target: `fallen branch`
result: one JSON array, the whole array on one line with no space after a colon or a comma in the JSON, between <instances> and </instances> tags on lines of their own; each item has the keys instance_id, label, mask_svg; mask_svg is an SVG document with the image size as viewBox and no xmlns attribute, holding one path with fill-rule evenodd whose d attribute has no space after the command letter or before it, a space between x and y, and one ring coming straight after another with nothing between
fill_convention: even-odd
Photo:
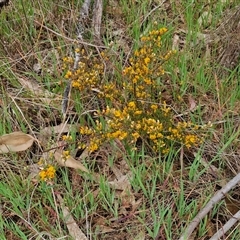
<instances>
[{"instance_id":1,"label":"fallen branch","mask_svg":"<svg viewBox=\"0 0 240 240\"><path fill-rule=\"evenodd\" d=\"M226 185L213 196L208 203L197 215L192 221L184 232L179 239L180 240L184 240L189 239L190 236L194 230L200 222L208 213L213 207L214 205L224 198L225 195L240 182L240 173L238 173L234 178L229 181Z\"/></svg>"},{"instance_id":2,"label":"fallen branch","mask_svg":"<svg viewBox=\"0 0 240 240\"><path fill-rule=\"evenodd\" d=\"M96 0L94 4L93 14L92 23L93 31L96 44L97 43L101 43L101 39L100 35L101 29L102 13L103 9L103 4L102 0Z\"/></svg>"},{"instance_id":3,"label":"fallen branch","mask_svg":"<svg viewBox=\"0 0 240 240\"><path fill-rule=\"evenodd\" d=\"M229 219L223 227L217 231L218 232L214 234L209 240L217 240L225 234L239 219L240 221L240 210L230 219Z\"/></svg>"},{"instance_id":4,"label":"fallen branch","mask_svg":"<svg viewBox=\"0 0 240 240\"><path fill-rule=\"evenodd\" d=\"M80 16L83 20L84 19L88 18L89 14L89 12L90 0L85 0L80 11Z\"/></svg>"},{"instance_id":5,"label":"fallen branch","mask_svg":"<svg viewBox=\"0 0 240 240\"><path fill-rule=\"evenodd\" d=\"M89 16L89 10L90 4L90 0L85 0L81 8L80 13L80 17L77 29L77 36L78 40L82 41L83 40L83 36L81 35L84 33L85 29L84 25L85 25L84 23Z\"/></svg>"}]
</instances>

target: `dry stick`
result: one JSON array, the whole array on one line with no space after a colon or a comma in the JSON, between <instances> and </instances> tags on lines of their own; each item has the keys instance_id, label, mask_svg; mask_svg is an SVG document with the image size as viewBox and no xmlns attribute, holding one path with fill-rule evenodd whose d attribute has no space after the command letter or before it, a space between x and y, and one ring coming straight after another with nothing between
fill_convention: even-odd
<instances>
[{"instance_id":1,"label":"dry stick","mask_svg":"<svg viewBox=\"0 0 240 240\"><path fill-rule=\"evenodd\" d=\"M64 90L62 102L62 112L64 121L65 121L67 112L68 111L70 95L71 93L72 82L70 80L67 84L67 85ZM80 59L81 56L79 52L75 52L75 57L73 69L74 73L77 70Z\"/></svg>"},{"instance_id":2,"label":"dry stick","mask_svg":"<svg viewBox=\"0 0 240 240\"><path fill-rule=\"evenodd\" d=\"M80 19L78 25L77 32L78 36L77 37L79 41L83 41L83 39L82 35L84 32L84 21L88 18L89 12L90 0L85 0L80 11ZM62 107L63 121L67 120L66 119L66 115L68 111L70 95L71 93L71 88L72 84L71 81L67 83L67 85L64 90L62 103ZM81 57L80 53L75 51L75 57L73 69L74 73L77 70L79 62Z\"/></svg>"},{"instance_id":3,"label":"dry stick","mask_svg":"<svg viewBox=\"0 0 240 240\"><path fill-rule=\"evenodd\" d=\"M149 17L150 15L163 5L166 1L167 0L163 0L160 4L153 8L144 18L141 22L140 27L141 28L144 23Z\"/></svg>"},{"instance_id":4,"label":"dry stick","mask_svg":"<svg viewBox=\"0 0 240 240\"><path fill-rule=\"evenodd\" d=\"M96 0L94 6L93 10L92 27L94 32L93 33L95 39L95 43L97 43L103 45L101 39L101 25L102 19L103 5L103 1L101 0ZM105 62L100 52L98 47L95 47L96 51L97 51L100 58L102 59L102 63L104 64L104 77L106 72L107 67Z\"/></svg>"},{"instance_id":5,"label":"dry stick","mask_svg":"<svg viewBox=\"0 0 240 240\"><path fill-rule=\"evenodd\" d=\"M103 46L100 46L86 42L82 41L83 40L78 40L67 37L62 34L59 33L44 25L35 20L34 21L35 23L41 26L45 29L54 34L57 36L59 36L66 40L67 40L74 43L78 43L88 46L97 47L95 48L109 49L109 47L105 46L101 45Z\"/></svg>"},{"instance_id":6,"label":"dry stick","mask_svg":"<svg viewBox=\"0 0 240 240\"><path fill-rule=\"evenodd\" d=\"M95 0L93 16L92 21L92 25L94 33L94 37L95 37L97 43L99 43L101 42L100 37L101 28L102 14L103 8L103 4L102 0Z\"/></svg>"},{"instance_id":7,"label":"dry stick","mask_svg":"<svg viewBox=\"0 0 240 240\"><path fill-rule=\"evenodd\" d=\"M67 84L67 85L64 90L62 101L62 107L63 121L65 121L67 112L68 111L69 103L70 96L71 90L71 85L72 87L70 80Z\"/></svg>"},{"instance_id":8,"label":"dry stick","mask_svg":"<svg viewBox=\"0 0 240 240\"><path fill-rule=\"evenodd\" d=\"M61 234L62 236L62 230L60 222L60 218L58 209L58 205L56 199L55 193L54 192L53 187L52 185L51 190L54 202L56 215L57 216L58 224L57 223L59 230L59 231Z\"/></svg>"},{"instance_id":9,"label":"dry stick","mask_svg":"<svg viewBox=\"0 0 240 240\"><path fill-rule=\"evenodd\" d=\"M88 17L89 16L89 12L90 0L85 0L80 11L80 17L84 19Z\"/></svg>"},{"instance_id":10,"label":"dry stick","mask_svg":"<svg viewBox=\"0 0 240 240\"><path fill-rule=\"evenodd\" d=\"M78 30L77 28L78 37L77 35L78 40L83 41L83 37L82 34L83 34L85 29L84 25L84 21L89 17L89 10L90 4L90 0L85 0L81 8L80 13L80 18L78 24Z\"/></svg>"},{"instance_id":11,"label":"dry stick","mask_svg":"<svg viewBox=\"0 0 240 240\"><path fill-rule=\"evenodd\" d=\"M222 228L218 230L218 232L213 235L209 240L217 240L225 234L239 219L240 221L240 209L233 217L228 220Z\"/></svg>"},{"instance_id":12,"label":"dry stick","mask_svg":"<svg viewBox=\"0 0 240 240\"><path fill-rule=\"evenodd\" d=\"M218 203L221 199L223 199L226 193L228 192L240 182L240 173L238 173L234 178L229 181L226 185L213 196L208 203L197 215L192 221L184 232L179 239L180 240L184 240L188 239L194 230L203 218L207 215L209 211L213 208L214 204Z\"/></svg>"}]
</instances>

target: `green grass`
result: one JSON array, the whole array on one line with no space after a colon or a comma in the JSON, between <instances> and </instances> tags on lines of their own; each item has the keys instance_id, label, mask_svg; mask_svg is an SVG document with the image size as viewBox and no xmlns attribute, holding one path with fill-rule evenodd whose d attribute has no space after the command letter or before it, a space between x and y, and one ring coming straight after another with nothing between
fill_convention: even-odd
<instances>
[{"instance_id":1,"label":"green grass","mask_svg":"<svg viewBox=\"0 0 240 240\"><path fill-rule=\"evenodd\" d=\"M134 50L139 48L141 35L146 35L150 29L166 26L169 30L164 36L162 49L166 52L171 49L174 34L184 29L184 42L177 53L165 64L166 75L158 79L162 87L162 91L177 119L190 120L196 124L203 125L211 121L213 126L206 125L206 139L200 146L188 150L172 143L168 155L150 151L149 142L144 139L139 140L134 147L123 141L112 141L105 143L103 147L80 160L89 169L89 173L84 173L78 170L56 166L56 177L51 183L39 181L38 177L30 178L31 166L39 161L43 154L37 143L29 150L21 154L0 154L0 239L71 239L57 196L59 193L74 219L88 239L137 239L140 235L147 239L177 239L192 220L219 188L223 181L232 178L239 166L235 158L238 154L239 144L239 106L240 96L238 78L239 70L235 69L228 75L217 75L216 66L217 53L218 46L212 47L210 61L205 57L204 42L196 45L198 33L216 29L226 10L235 7L230 1L205 4L186 1L182 4L175 2L171 7L165 4L152 12L158 1L104 1L104 7L102 25L102 41L108 48L109 63L105 61L107 72L101 75L101 82L117 83L120 88L124 78L122 71L128 64ZM41 137L39 133L41 129L58 125L63 121L61 99L68 80L64 78L66 71L62 69L64 56L74 56L74 49L78 46L73 41L76 37L77 18L83 1L57 1L27 1L16 0L0 12L0 135L16 131L21 131ZM116 108L116 101L99 99L96 94L72 89L67 120L69 124L96 127L96 110L101 110L107 103ZM208 239L222 225L229 219L228 207L223 200L202 220L195 233L197 239ZM74 128L67 133L74 139L65 148L74 156L79 157L83 151L77 149L78 143L86 144L89 139ZM54 96L40 96L20 84L19 78L35 80L42 90L51 92ZM56 147L55 143L59 138L59 133L53 133L44 138L43 146L44 150ZM86 46L86 55L101 60L95 47ZM240 232L237 227L225 234L230 239L240 239ZM203 165L202 158L217 168L219 176L214 177L208 167ZM201 25L198 20L206 10L212 16ZM42 71L39 75L33 71L33 65L38 62L42 67ZM190 97L196 102L196 109L190 110ZM87 31L85 41L91 43L93 36ZM106 125L105 117L101 115L100 121ZM127 99L128 92L122 94Z\"/></svg>"}]
</instances>

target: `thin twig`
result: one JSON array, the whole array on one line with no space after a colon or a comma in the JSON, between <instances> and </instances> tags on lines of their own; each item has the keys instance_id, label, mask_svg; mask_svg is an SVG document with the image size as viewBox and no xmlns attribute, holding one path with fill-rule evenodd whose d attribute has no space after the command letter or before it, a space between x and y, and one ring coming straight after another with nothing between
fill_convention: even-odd
<instances>
[{"instance_id":1,"label":"thin twig","mask_svg":"<svg viewBox=\"0 0 240 240\"><path fill-rule=\"evenodd\" d=\"M200 222L208 213L213 207L218 202L225 197L226 193L227 193L233 188L240 182L240 173L238 173L234 178L229 181L226 185L213 196L208 203L197 215L192 221L184 232L179 239L180 240L184 240L189 239L190 236L194 230Z\"/></svg>"},{"instance_id":2,"label":"thin twig","mask_svg":"<svg viewBox=\"0 0 240 240\"><path fill-rule=\"evenodd\" d=\"M166 1L167 0L163 0L160 4L153 8L144 18L141 22L140 27L141 28L144 23L149 17L150 15L163 5Z\"/></svg>"},{"instance_id":3,"label":"thin twig","mask_svg":"<svg viewBox=\"0 0 240 240\"><path fill-rule=\"evenodd\" d=\"M57 215L58 224L59 232L62 234L60 235L64 235L62 233L62 229L60 223L60 218L58 209L58 205L56 199L56 197L52 186L51 189L51 190L55 206L56 215ZM57 196L58 198L58 195Z\"/></svg>"},{"instance_id":4,"label":"thin twig","mask_svg":"<svg viewBox=\"0 0 240 240\"><path fill-rule=\"evenodd\" d=\"M74 43L82 44L88 46L94 47L96 48L109 49L109 47L101 45L101 46L94 44L93 44L80 40L73 39L65 36L64 35L57 32L46 26L41 23L37 22L39 21L34 20L35 23L41 26L45 29L49 31L50 32L51 32L57 36L59 36L66 40L67 40Z\"/></svg>"},{"instance_id":5,"label":"thin twig","mask_svg":"<svg viewBox=\"0 0 240 240\"><path fill-rule=\"evenodd\" d=\"M64 90L62 101L62 112L64 121L65 121L67 112L68 111L69 103L70 96L71 90L71 86L72 86L71 82L68 82L67 85Z\"/></svg>"}]
</instances>

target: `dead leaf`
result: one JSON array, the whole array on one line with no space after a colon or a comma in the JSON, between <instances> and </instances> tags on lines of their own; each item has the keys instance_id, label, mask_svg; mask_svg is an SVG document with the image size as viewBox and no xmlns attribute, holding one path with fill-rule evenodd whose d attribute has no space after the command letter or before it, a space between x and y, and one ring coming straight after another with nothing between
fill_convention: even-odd
<instances>
[{"instance_id":1,"label":"dead leaf","mask_svg":"<svg viewBox=\"0 0 240 240\"><path fill-rule=\"evenodd\" d=\"M131 185L129 179L130 178L129 175L123 175L117 180L116 180L109 182L109 185L115 189L117 190L121 190L125 191L127 189L131 189Z\"/></svg>"},{"instance_id":2,"label":"dead leaf","mask_svg":"<svg viewBox=\"0 0 240 240\"><path fill-rule=\"evenodd\" d=\"M194 111L195 110L197 106L196 102L190 94L188 97L188 100L190 105L189 109L190 111Z\"/></svg>"},{"instance_id":3,"label":"dead leaf","mask_svg":"<svg viewBox=\"0 0 240 240\"><path fill-rule=\"evenodd\" d=\"M173 36L173 40L172 49L174 50L178 50L179 48L180 43L180 39L179 34L174 34Z\"/></svg>"},{"instance_id":4,"label":"dead leaf","mask_svg":"<svg viewBox=\"0 0 240 240\"><path fill-rule=\"evenodd\" d=\"M27 134L24 133L19 131L20 132L15 132L8 134L6 134L0 137L0 153L17 152L24 151L28 149L28 148L32 146L34 139L31 135Z\"/></svg>"},{"instance_id":5,"label":"dead leaf","mask_svg":"<svg viewBox=\"0 0 240 240\"><path fill-rule=\"evenodd\" d=\"M34 95L39 97L38 99L47 104L50 104L52 102L52 98L54 98L54 94L45 89L39 85L37 81L32 79L24 78L19 77L18 80L21 85L26 89L27 89L34 94Z\"/></svg>"},{"instance_id":6,"label":"dead leaf","mask_svg":"<svg viewBox=\"0 0 240 240\"><path fill-rule=\"evenodd\" d=\"M58 151L55 151L54 156L56 160L60 166L70 167L71 168L78 169L84 172L89 173L89 171L78 161L74 159L74 158L70 156L69 156L66 161L62 156L62 152L60 150L56 150Z\"/></svg>"},{"instance_id":7,"label":"dead leaf","mask_svg":"<svg viewBox=\"0 0 240 240\"><path fill-rule=\"evenodd\" d=\"M100 234L113 232L116 231L112 228L105 225L97 225L97 233L102 233Z\"/></svg>"},{"instance_id":8,"label":"dead leaf","mask_svg":"<svg viewBox=\"0 0 240 240\"><path fill-rule=\"evenodd\" d=\"M56 126L50 127L46 127L41 130L40 130L39 134L38 139L41 143L48 142L47 138L48 139L54 134L60 134L58 135L69 132L73 130L75 130L77 131L79 127L79 125L74 125L62 123L61 124Z\"/></svg>"},{"instance_id":9,"label":"dead leaf","mask_svg":"<svg viewBox=\"0 0 240 240\"><path fill-rule=\"evenodd\" d=\"M31 79L25 78L23 78L19 77L18 80L23 87L29 90L36 95L39 96L53 97L54 96L53 93L50 92L46 90L39 85L37 81Z\"/></svg>"},{"instance_id":10,"label":"dead leaf","mask_svg":"<svg viewBox=\"0 0 240 240\"><path fill-rule=\"evenodd\" d=\"M100 234L105 233L109 233L115 231L114 229L108 226L107 227L108 222L109 221L105 218L101 216L98 216L100 217L96 218L95 222L95 226L96 228L95 233L99 233L97 234L102 233Z\"/></svg>"},{"instance_id":11,"label":"dead leaf","mask_svg":"<svg viewBox=\"0 0 240 240\"><path fill-rule=\"evenodd\" d=\"M64 201L60 195L58 193L57 197L60 203L61 207L63 213L64 221L68 229L69 233L72 238L72 239L77 240L88 240L87 238L78 226L76 222L70 212L68 208L64 205Z\"/></svg>"},{"instance_id":12,"label":"dead leaf","mask_svg":"<svg viewBox=\"0 0 240 240\"><path fill-rule=\"evenodd\" d=\"M142 202L142 199L139 199L137 202L134 195L131 190L132 189L127 189L125 190L120 193L119 194L119 199L121 199L121 208L125 208L126 209L131 208L133 212L137 209Z\"/></svg>"}]
</instances>

